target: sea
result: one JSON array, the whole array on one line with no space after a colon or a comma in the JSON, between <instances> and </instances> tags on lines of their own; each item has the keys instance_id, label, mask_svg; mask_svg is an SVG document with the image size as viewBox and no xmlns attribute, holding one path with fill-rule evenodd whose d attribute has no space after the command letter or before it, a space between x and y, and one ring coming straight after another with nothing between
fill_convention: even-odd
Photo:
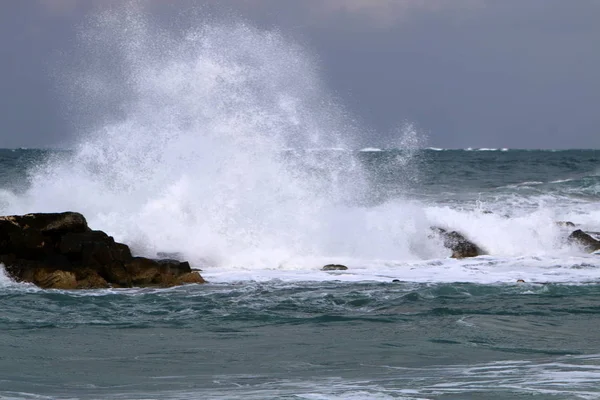
<instances>
[{"instance_id":1,"label":"sea","mask_svg":"<svg viewBox=\"0 0 600 400\"><path fill-rule=\"evenodd\" d=\"M600 254L590 254L566 239L573 230L600 231L600 150L523 150L503 148L428 148L427 133L407 121L385 134L367 129L327 86L326 69L309 50L278 32L266 31L238 20L190 25L179 32L155 26L137 10L108 11L83 27L78 39L87 55L63 70L65 113L75 133L69 145L51 149L0 149L0 215L72 211L83 213L92 229L102 230L130 247L135 255L187 259L209 283L164 289L46 290L13 281L0 271L0 399L145 399L302 399L306 400L369 399L600 399ZM486 251L486 255L456 260L433 231L435 227L458 231ZM344 264L347 271L322 271L325 264Z\"/></svg>"},{"instance_id":2,"label":"sea","mask_svg":"<svg viewBox=\"0 0 600 400\"><path fill-rule=\"evenodd\" d=\"M252 192L247 215L228 202L244 200L230 197L217 202L228 211L200 211L205 186L191 192L192 177L150 195L142 188L110 188L114 181L103 183L103 189L94 193L93 174L105 175L92 168L86 187L73 170L57 176L77 155L70 151L0 150L2 214L74 210L83 212L92 228L105 230L143 255L156 256L159 251L179 253L201 269L209 283L166 289L141 288L76 291L44 290L0 276L0 399L511 399L515 398L600 399L600 254L588 254L565 240L573 228L556 224L567 220L588 231L600 230L600 150L378 150L348 151L329 149L282 153L283 163L298 168L298 159L340 160L363 170L370 189L352 203L313 204L316 220L304 209L301 220L281 221L281 228L269 226L284 212L265 199L270 208L260 211ZM459 231L489 252L484 256L456 261L428 229L433 225ZM339 262L349 267L346 271L323 272L322 265ZM138 209L127 207L131 197L139 200ZM265 212L265 226L255 212Z\"/></svg>"}]
</instances>

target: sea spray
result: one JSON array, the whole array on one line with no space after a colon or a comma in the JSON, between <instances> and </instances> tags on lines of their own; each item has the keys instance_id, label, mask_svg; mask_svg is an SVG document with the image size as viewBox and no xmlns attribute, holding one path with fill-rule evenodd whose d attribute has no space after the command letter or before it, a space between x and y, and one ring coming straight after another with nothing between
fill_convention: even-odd
<instances>
[{"instance_id":1,"label":"sea spray","mask_svg":"<svg viewBox=\"0 0 600 400\"><path fill-rule=\"evenodd\" d=\"M7 208L11 212L76 210L86 214L92 226L101 228L130 243L137 252L178 251L193 259L210 259L212 263L270 265L287 257L301 255L321 255L353 247L354 241L344 241L342 220L357 213L347 211L366 191L360 166L351 153L311 154L307 149L346 148L354 127L343 118L343 112L324 91L316 65L306 51L276 33L258 30L245 24L205 24L185 32L166 32L153 26L133 8L123 15L112 13L101 14L82 36L85 45L91 47L90 71L76 74L73 79L84 92L79 101L93 103L94 98L111 99L120 102L122 118L107 117L107 123L89 134L82 134L72 154L56 157L32 171L30 188L24 197ZM104 57L109 59L109 74L98 67ZM286 155L285 149L296 149L300 156ZM332 242L341 242L337 249L329 247Z\"/></svg>"},{"instance_id":2,"label":"sea spray","mask_svg":"<svg viewBox=\"0 0 600 400\"><path fill-rule=\"evenodd\" d=\"M153 257L157 252L179 252L196 265L236 271L223 279L242 276L239 271L265 269L316 270L327 261L341 261L364 271L352 279L387 279L398 274L418 280L476 279L470 274L482 264L422 264L421 260L444 259L449 253L431 234L431 225L458 230L499 259L482 261L491 268L512 262L503 257L568 257L582 253L566 244L566 232L553 222L571 219L595 230L593 204L586 198L574 197L553 183L561 192L523 192L529 187L490 186L489 182L509 182L510 163L505 165L498 153L526 162L531 155L507 152L424 152L415 127L406 123L399 131L398 149L381 152L351 152L357 129L324 88L317 65L307 51L277 33L257 29L242 23L205 23L184 32L168 32L155 27L137 12L102 14L81 36L90 56L71 77L80 94L76 101L93 111L95 102L114 101L113 108L119 112L107 114L103 126L81 134L73 151L59 153L30 171L29 188L23 193L3 192L0 201L3 214L72 210L84 213L93 228L104 230L130 245L136 253ZM532 176L517 182L547 182L571 177L549 174L548 178ZM480 167L491 168L496 175L483 175ZM421 268L419 274L406 271L414 267ZM495 273L477 279L496 279ZM434 156L447 160L436 164Z\"/></svg>"}]
</instances>

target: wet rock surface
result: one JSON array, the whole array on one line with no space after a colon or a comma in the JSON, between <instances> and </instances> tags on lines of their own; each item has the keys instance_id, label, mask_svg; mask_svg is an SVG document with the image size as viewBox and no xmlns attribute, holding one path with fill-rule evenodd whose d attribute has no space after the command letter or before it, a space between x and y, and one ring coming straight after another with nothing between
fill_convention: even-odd
<instances>
[{"instance_id":1,"label":"wet rock surface","mask_svg":"<svg viewBox=\"0 0 600 400\"><path fill-rule=\"evenodd\" d=\"M191 283L204 283L204 280L197 271L191 269L189 263L170 259L156 260L140 257L133 257L128 246L117 242L105 232L90 229L83 215L73 212L64 213L34 214L0 217L0 263L4 264L9 277L17 281L32 283L43 288L64 289L90 289L114 287L167 287Z\"/></svg>"},{"instance_id":2,"label":"wet rock surface","mask_svg":"<svg viewBox=\"0 0 600 400\"><path fill-rule=\"evenodd\" d=\"M324 266L323 266L321 270L324 271L333 271L348 270L348 267L343 265L337 264L329 264Z\"/></svg>"},{"instance_id":3,"label":"wet rock surface","mask_svg":"<svg viewBox=\"0 0 600 400\"><path fill-rule=\"evenodd\" d=\"M445 229L437 227L432 227L433 232L442 238L444 246L452 251L451 257L459 259L479 256L487 254L486 252L477 245L469 240L463 235L456 231L448 231Z\"/></svg>"},{"instance_id":4,"label":"wet rock surface","mask_svg":"<svg viewBox=\"0 0 600 400\"><path fill-rule=\"evenodd\" d=\"M590 234L579 229L572 232L568 238L569 241L584 248L587 251L591 253L600 250L600 241Z\"/></svg>"}]
</instances>

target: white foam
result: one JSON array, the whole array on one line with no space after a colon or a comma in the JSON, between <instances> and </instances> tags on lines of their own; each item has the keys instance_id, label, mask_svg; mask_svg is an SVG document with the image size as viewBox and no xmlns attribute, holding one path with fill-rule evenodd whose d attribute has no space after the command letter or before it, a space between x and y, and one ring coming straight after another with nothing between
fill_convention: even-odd
<instances>
[{"instance_id":1,"label":"white foam","mask_svg":"<svg viewBox=\"0 0 600 400\"><path fill-rule=\"evenodd\" d=\"M41 290L32 284L26 283L19 283L9 278L5 269L5 265L0 262L0 288L16 288L20 290L33 291L38 291Z\"/></svg>"},{"instance_id":2,"label":"white foam","mask_svg":"<svg viewBox=\"0 0 600 400\"><path fill-rule=\"evenodd\" d=\"M420 281L445 281L510 282L519 278L581 282L585 274L569 267L580 262L581 252L565 245L565 232L553 223L557 220L571 220L592 226L599 216L594 204L550 197L527 198L505 197L480 205L495 212L483 215L476 209L460 209L401 199L375 206L355 205L368 188L364 174L343 138L354 130L323 88L310 54L277 34L263 31L242 24L208 25L172 38L156 31L134 11L127 19L111 15L99 20L97 31L85 34L101 59L104 49L118 49L123 54L110 54L112 60L122 60L123 75L103 83L102 75L83 76L85 102L99 90L112 99L126 98L123 120L108 119L104 127L82 136L74 152L61 154L31 173L31 188L23 195L1 192L0 208L8 214L73 210L83 212L92 228L101 229L133 247L135 253L151 256L159 252L180 252L195 265L205 266L208 278L221 281L240 279L351 280L382 280L392 278ZM487 250L491 257L467 261L444 260L448 253L440 241L429 237L431 225L458 230ZM421 146L414 128L407 124L399 141L407 151L397 157L396 166L404 166L410 175L412 158ZM331 152L323 157L310 152L295 166L281 160L281 149L313 149ZM350 272L339 275L321 272L317 269L334 259L352 266ZM537 262L559 266L555 276ZM594 280L594 268L586 272Z\"/></svg>"},{"instance_id":3,"label":"white foam","mask_svg":"<svg viewBox=\"0 0 600 400\"><path fill-rule=\"evenodd\" d=\"M556 180L549 182L552 183L564 183L573 181L576 179L562 179L560 180Z\"/></svg>"},{"instance_id":4,"label":"white foam","mask_svg":"<svg viewBox=\"0 0 600 400\"><path fill-rule=\"evenodd\" d=\"M5 266L4 264L0 263L0 288L1 288L13 285L13 281L6 275Z\"/></svg>"},{"instance_id":5,"label":"white foam","mask_svg":"<svg viewBox=\"0 0 600 400\"><path fill-rule=\"evenodd\" d=\"M323 281L354 282L368 281L389 282L395 279L406 282L425 283L442 282L446 283L465 282L484 284L515 284L522 279L527 284L544 284L548 283L567 284L596 284L600 279L600 258L596 255L574 255L567 257L503 257L481 256L476 258L461 260L443 258L424 261L375 260L310 258L289 260L285 263L271 268L252 268L240 266L204 268L202 274L208 281L218 283L228 283L240 281L252 281L265 282L273 280L288 282ZM327 263L343 263L350 268L346 271L323 272L319 269Z\"/></svg>"}]
</instances>

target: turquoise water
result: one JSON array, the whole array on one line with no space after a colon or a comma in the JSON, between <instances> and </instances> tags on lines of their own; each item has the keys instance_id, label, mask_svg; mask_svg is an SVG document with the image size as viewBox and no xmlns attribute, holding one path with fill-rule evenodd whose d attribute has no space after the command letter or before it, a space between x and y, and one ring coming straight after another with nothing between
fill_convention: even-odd
<instances>
[{"instance_id":1,"label":"turquoise water","mask_svg":"<svg viewBox=\"0 0 600 400\"><path fill-rule=\"evenodd\" d=\"M596 330L600 317L600 290L597 286L541 285L516 284L504 285L383 283L284 283L275 281L261 284L251 282L160 290L128 290L96 293L86 292L62 293L13 286L2 288L1 338L3 346L0 368L2 375L0 397L15 398L146 399L150 398L197 399L367 399L371 398L442 399L507 399L527 397L566 399L600 397L600 340Z\"/></svg>"},{"instance_id":2,"label":"turquoise water","mask_svg":"<svg viewBox=\"0 0 600 400\"><path fill-rule=\"evenodd\" d=\"M13 399L485 399L591 399L600 398L600 288L600 261L597 254L587 255L563 239L570 232L554 225L553 221L569 219L589 230L600 229L598 168L600 159L599 151L422 151L411 154L409 169L404 151L358 152L344 155L363 166L371 189L353 205L338 205L344 212L332 222L351 221L332 236L353 246L347 247L328 242L307 257L266 253L266 257L250 258L244 249L219 263L203 260L190 248L178 248L196 265L201 264L209 284L161 290L145 289L65 292L39 289L0 277L0 398ZM35 179L51 151L1 150L3 213L10 213L42 193ZM427 225L453 224L490 250L489 255L470 260L451 260L441 244L427 239ZM83 210L92 226L119 236L139 253L148 255L164 244L163 238L142 224L136 226L155 247L135 245L136 230L126 230L103 215L103 208ZM319 267L331 260L347 263L348 272L320 272ZM380 242L390 235L398 247L391 250ZM178 225L162 225L176 236ZM118 212L120 203L111 205Z\"/></svg>"},{"instance_id":3,"label":"turquoise water","mask_svg":"<svg viewBox=\"0 0 600 400\"><path fill-rule=\"evenodd\" d=\"M400 124L393 134L370 132L329 93L317 56L277 31L265 31L239 21L213 21L210 17L162 26L129 2L92 14L72 40L83 57L58 57L69 65L56 67L60 100L68 125L77 127L70 150L0 149L0 215L71 211L83 213L92 229L100 229L129 246L134 254L155 258L161 251L175 254L201 270L208 284L164 290L135 289L85 292L44 291L0 276L0 398L5 399L510 399L600 399L600 345L597 331L600 308L600 259L566 240L573 228L555 222L568 220L587 232L600 232L600 150L422 150L426 141L412 124ZM459 231L487 252L485 256L455 261L431 227ZM361 149L360 143L375 142L389 136L391 150ZM324 272L321 266L332 263L348 265L348 271ZM204 9L190 13L202 17Z\"/></svg>"}]
</instances>

